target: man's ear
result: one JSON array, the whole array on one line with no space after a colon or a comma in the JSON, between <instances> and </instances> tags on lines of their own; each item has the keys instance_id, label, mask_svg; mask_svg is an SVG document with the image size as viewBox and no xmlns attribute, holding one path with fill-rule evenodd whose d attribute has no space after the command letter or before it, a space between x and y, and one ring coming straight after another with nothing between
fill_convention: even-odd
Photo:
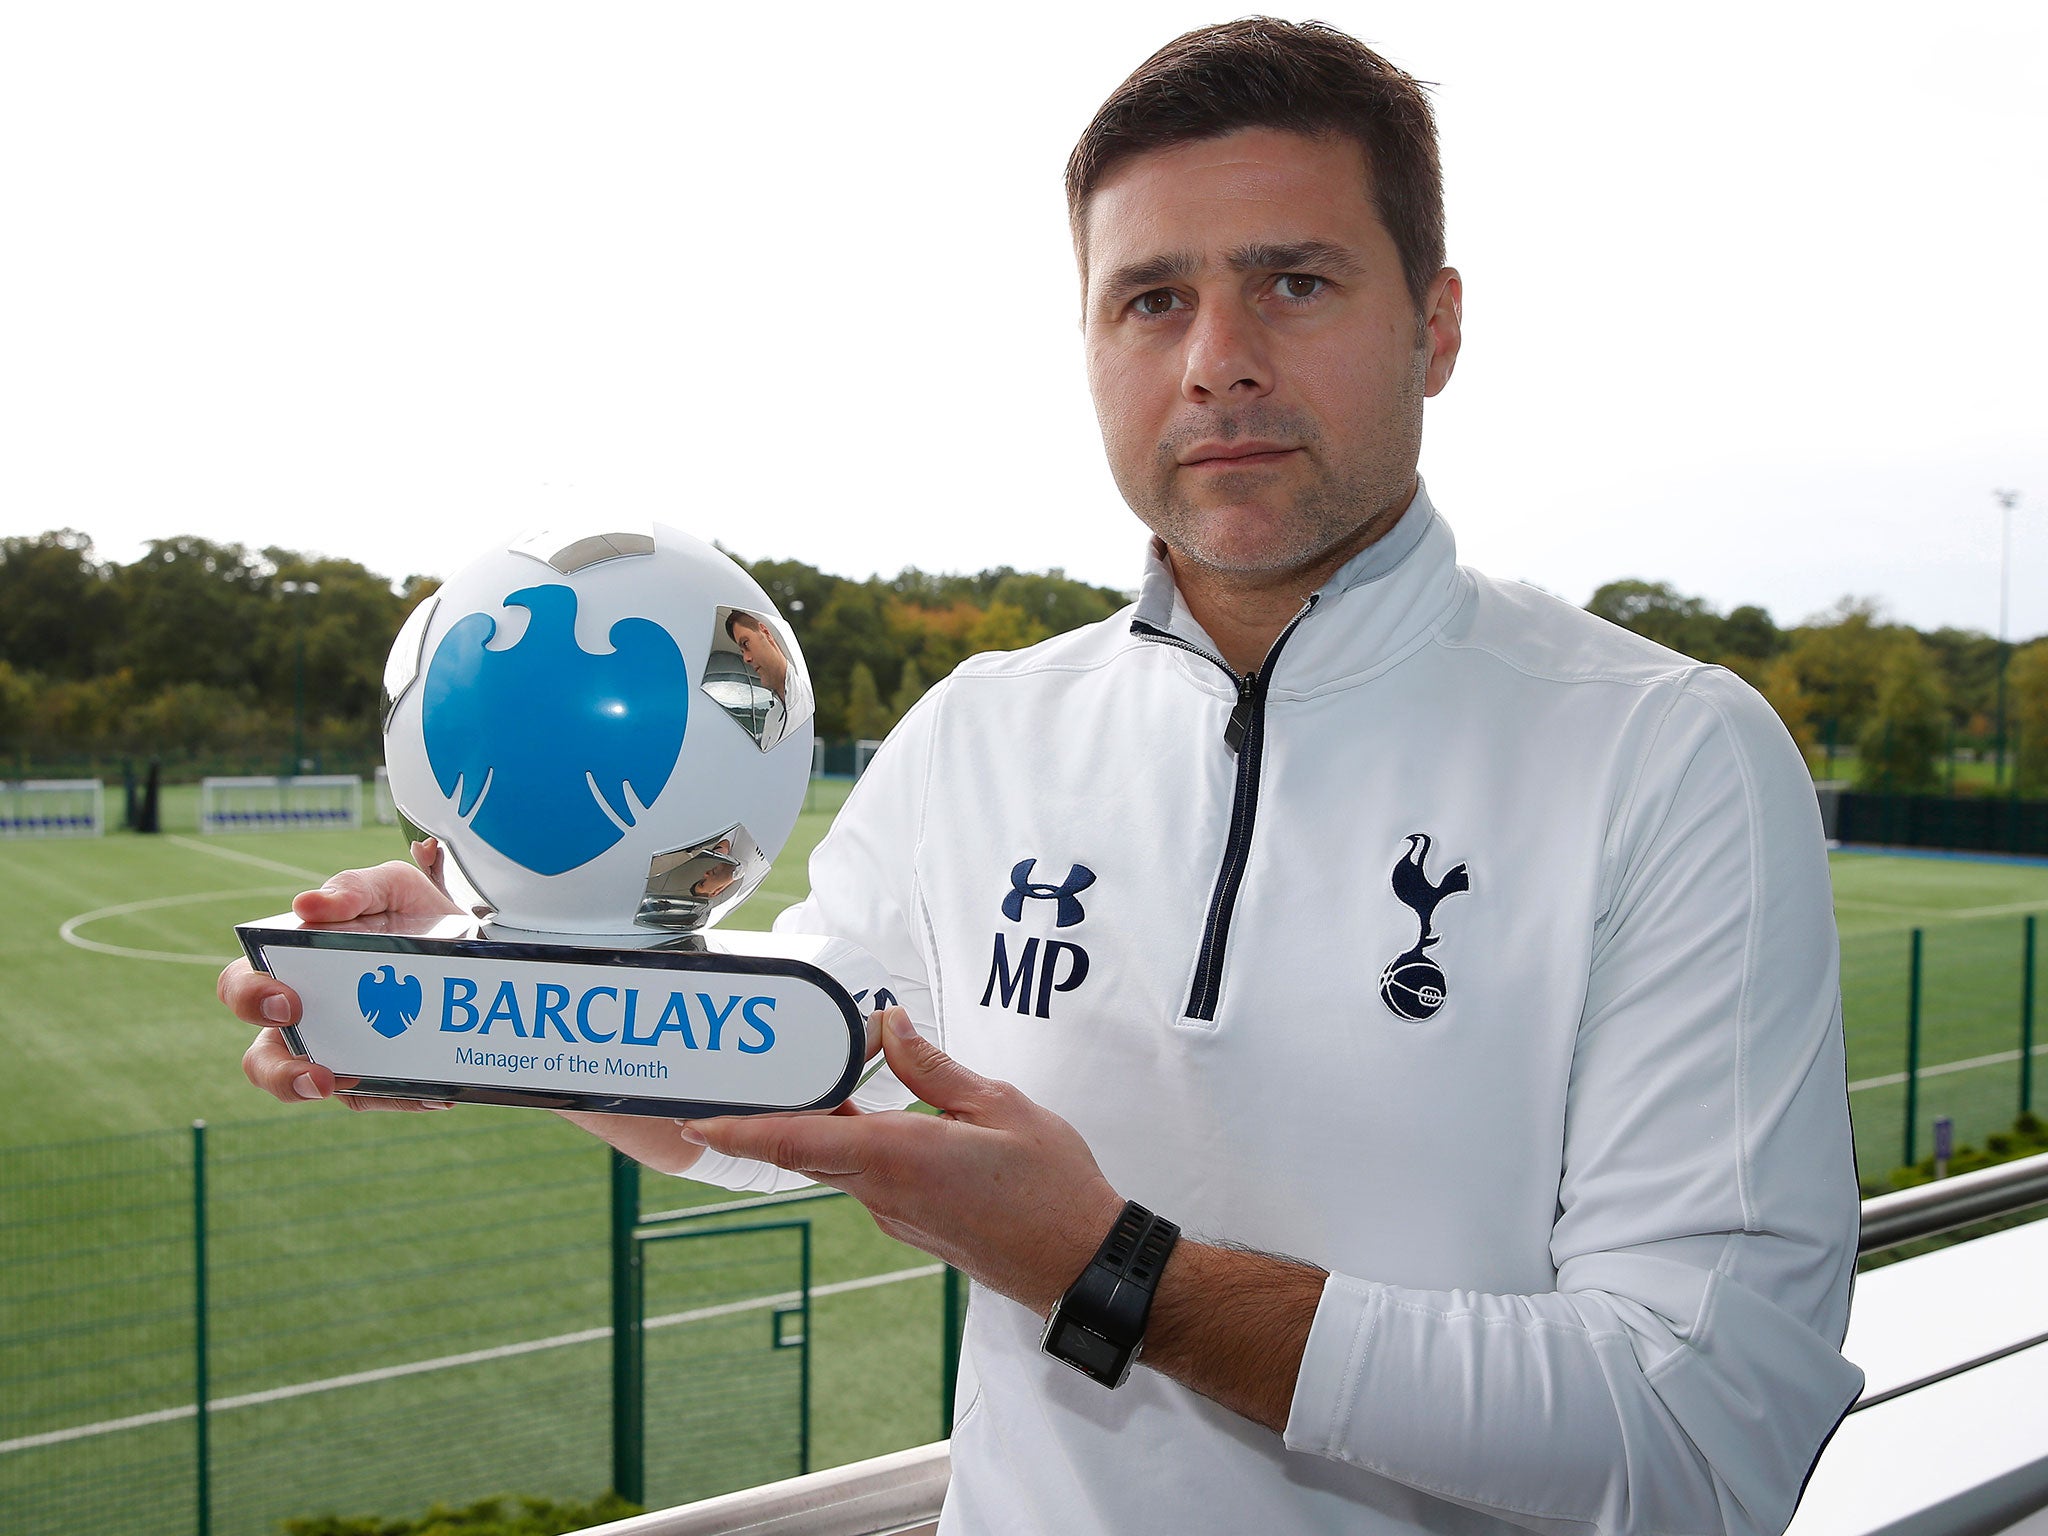
<instances>
[{"instance_id":1,"label":"man's ear","mask_svg":"<svg viewBox=\"0 0 2048 1536\"><path fill-rule=\"evenodd\" d=\"M1428 351L1425 396L1433 397L1442 391L1453 373L1462 342L1462 280L1455 268L1446 267L1439 272L1431 285L1422 314L1422 344Z\"/></svg>"}]
</instances>

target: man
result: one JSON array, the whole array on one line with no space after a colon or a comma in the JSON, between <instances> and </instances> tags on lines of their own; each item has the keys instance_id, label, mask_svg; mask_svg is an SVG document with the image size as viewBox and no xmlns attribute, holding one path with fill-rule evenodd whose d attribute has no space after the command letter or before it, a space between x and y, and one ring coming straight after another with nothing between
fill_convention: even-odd
<instances>
[{"instance_id":1,"label":"man","mask_svg":"<svg viewBox=\"0 0 2048 1536\"><path fill-rule=\"evenodd\" d=\"M1433 123L1416 82L1332 29L1253 19L1190 34L1156 54L1102 107L1068 166L1090 382L1118 487L1157 540L1133 611L1028 651L971 659L918 704L876 759L813 860L813 894L786 922L863 942L895 975L884 1044L895 1077L944 1116L857 1112L664 1126L584 1123L657 1165L739 1189L814 1177L857 1194L884 1227L974 1276L945 1532L1565 1530L1776 1532L1861 1378L1840 1356L1856 1227L1829 888L1811 784L1770 710L1741 684L1530 591L1464 571L1416 476L1423 400L1445 387L1459 353L1461 281L1444 262ZM433 898L397 865L300 900L316 920ZM263 1034L249 1074L279 1097L324 1095L332 1081ZM267 979L231 971L223 995L251 1022L285 1022L296 1003ZM1136 1329L1144 1366L1107 1391L1125 1356ZM1106 1301L1099 1271L1142 1272ZM1178 1245L1127 1199L1181 1224Z\"/></svg>"},{"instance_id":2,"label":"man","mask_svg":"<svg viewBox=\"0 0 2048 1536\"><path fill-rule=\"evenodd\" d=\"M800 669L793 670L766 621L737 608L728 613L724 627L729 638L733 640L745 665L752 670L773 698L756 738L764 750L778 744L790 728L808 717L812 707L808 686Z\"/></svg>"}]
</instances>

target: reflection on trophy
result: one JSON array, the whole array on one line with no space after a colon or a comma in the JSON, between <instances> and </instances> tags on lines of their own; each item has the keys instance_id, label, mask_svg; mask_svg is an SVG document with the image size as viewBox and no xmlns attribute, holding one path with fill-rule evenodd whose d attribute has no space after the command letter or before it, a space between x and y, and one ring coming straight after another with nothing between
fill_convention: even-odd
<instances>
[{"instance_id":1,"label":"reflection on trophy","mask_svg":"<svg viewBox=\"0 0 2048 1536\"><path fill-rule=\"evenodd\" d=\"M814 705L801 659L792 665L793 642L777 634L777 620L741 609L721 609L720 628L732 649L715 648L706 665L706 689L755 739L764 752L780 744L790 731L810 722Z\"/></svg>"},{"instance_id":2,"label":"reflection on trophy","mask_svg":"<svg viewBox=\"0 0 2048 1536\"><path fill-rule=\"evenodd\" d=\"M384 720L389 788L408 834L440 843L435 878L469 916L312 928L287 915L239 929L253 962L296 988L307 1004L293 1047L362 1083L359 1092L672 1115L824 1107L843 1099L858 1073L865 1033L853 998L884 984L879 966L856 947L825 937L723 933L710 926L759 885L799 814L811 767L813 700L800 649L764 591L724 554L675 530L539 533L479 557L409 615L386 664Z\"/></svg>"}]
</instances>

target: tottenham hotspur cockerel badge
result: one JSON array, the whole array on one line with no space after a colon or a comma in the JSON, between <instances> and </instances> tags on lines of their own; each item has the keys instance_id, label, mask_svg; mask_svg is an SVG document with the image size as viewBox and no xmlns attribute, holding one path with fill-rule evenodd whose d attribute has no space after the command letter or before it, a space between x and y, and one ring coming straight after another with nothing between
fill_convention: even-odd
<instances>
[{"instance_id":1,"label":"tottenham hotspur cockerel badge","mask_svg":"<svg viewBox=\"0 0 2048 1536\"><path fill-rule=\"evenodd\" d=\"M1448 987L1443 970L1425 952L1441 939L1431 926L1436 907L1446 898L1470 890L1467 865L1461 862L1445 873L1439 881L1431 881L1424 866L1433 840L1426 834L1418 833L1408 836L1408 851L1398 859L1392 870L1392 888L1397 898L1415 913L1420 928L1416 945L1387 963L1378 986L1383 1001L1400 1018L1418 1022L1427 1020L1439 1010L1446 998Z\"/></svg>"}]
</instances>

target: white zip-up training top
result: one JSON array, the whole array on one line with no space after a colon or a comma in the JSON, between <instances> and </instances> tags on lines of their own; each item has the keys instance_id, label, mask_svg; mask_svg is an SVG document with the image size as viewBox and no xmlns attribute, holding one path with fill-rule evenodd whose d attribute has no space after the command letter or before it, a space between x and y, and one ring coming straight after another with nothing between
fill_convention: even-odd
<instances>
[{"instance_id":1,"label":"white zip-up training top","mask_svg":"<svg viewBox=\"0 0 2048 1536\"><path fill-rule=\"evenodd\" d=\"M944 1532L1120 1536L1169 1531L1777 1533L1862 1378L1841 1356L1857 1227L1830 889L1815 798L1798 754L1768 706L1745 685L1535 591L1457 567L1451 533L1421 494L1398 526L1320 591L1253 681L1239 685L1189 618L1158 555L1134 611L1026 650L971 658L913 709L869 768L812 861L813 895L777 926L850 937L881 959L919 1027L972 1069L1010 1082L1078 1126L1114 1187L1204 1237L1292 1255L1329 1269L1282 1438L1141 1367L1112 1393L1040 1353L1040 1317L977 1289L968 1320ZM772 1187L774 1172L711 1154L694 1175L730 1187Z\"/></svg>"}]
</instances>

